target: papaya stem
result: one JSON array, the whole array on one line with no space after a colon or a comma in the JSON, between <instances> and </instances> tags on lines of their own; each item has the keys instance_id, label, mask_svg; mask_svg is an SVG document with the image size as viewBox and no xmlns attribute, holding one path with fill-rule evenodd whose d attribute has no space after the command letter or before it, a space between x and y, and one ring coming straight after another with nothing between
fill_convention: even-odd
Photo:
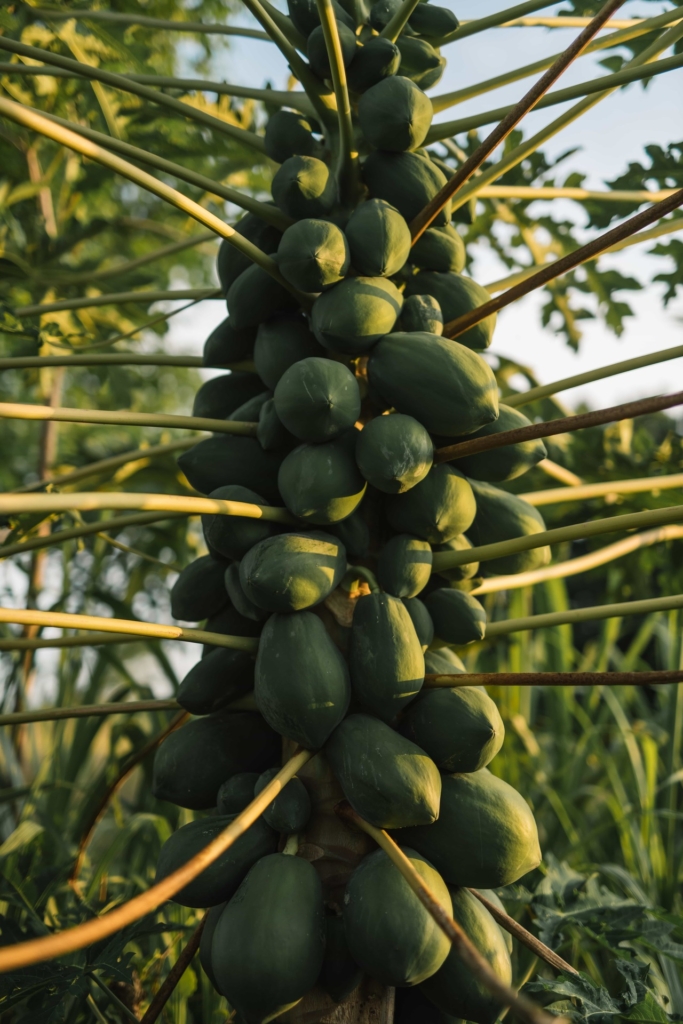
<instances>
[{"instance_id":1,"label":"papaya stem","mask_svg":"<svg viewBox=\"0 0 683 1024\"><path fill-rule=\"evenodd\" d=\"M110 715L155 711L178 710L182 707L174 699L164 700L154 699L152 700L129 701L98 705L84 705L73 707L51 708L0 715L0 726L72 719L87 717L102 717Z\"/></svg>"},{"instance_id":2,"label":"papaya stem","mask_svg":"<svg viewBox=\"0 0 683 1024\"><path fill-rule=\"evenodd\" d=\"M513 6L486 17L469 21L453 31L439 41L439 45L444 45L449 42L461 39L523 16L553 5L547 0L525 0L527 1Z\"/></svg>"},{"instance_id":3,"label":"papaya stem","mask_svg":"<svg viewBox=\"0 0 683 1024\"><path fill-rule=\"evenodd\" d=\"M550 88L584 50L592 39L618 8L623 4L625 0L607 0L598 13L547 71L497 125L436 195L410 223L413 244L419 239L445 206L476 172L491 154L515 128L527 113L531 111Z\"/></svg>"},{"instance_id":4,"label":"papaya stem","mask_svg":"<svg viewBox=\"0 0 683 1024\"><path fill-rule=\"evenodd\" d=\"M49 366L70 367L122 365L165 366L200 368L206 365L202 357L180 355L176 356L159 353L140 353L122 352L89 354L76 351L71 355L35 356L0 358L0 371L32 368ZM255 372L253 361L245 360L231 363L212 364L212 368L228 369L246 372Z\"/></svg>"},{"instance_id":5,"label":"papaya stem","mask_svg":"<svg viewBox=\"0 0 683 1024\"><path fill-rule=\"evenodd\" d=\"M463 930L446 911L412 865L408 858L385 830L372 826L355 812L346 800L334 808L342 820L369 835L387 855L438 926L448 938L462 961L475 977L505 1006L511 1007L520 1019L530 1024L566 1024L566 1019L550 1015L526 997L516 992L499 978Z\"/></svg>"},{"instance_id":6,"label":"papaya stem","mask_svg":"<svg viewBox=\"0 0 683 1024\"><path fill-rule=\"evenodd\" d=\"M683 488L683 473L658 476L579 485L532 492L523 492L517 495L536 507L568 501L585 500L615 494L653 493L672 488Z\"/></svg>"},{"instance_id":7,"label":"papaya stem","mask_svg":"<svg viewBox=\"0 0 683 1024\"><path fill-rule=\"evenodd\" d=\"M683 669L635 672L523 672L519 673L505 672L462 673L448 674L429 674L425 676L424 686L428 688L456 688L460 686L606 686L646 686L676 683L683 680Z\"/></svg>"},{"instance_id":8,"label":"papaya stem","mask_svg":"<svg viewBox=\"0 0 683 1024\"><path fill-rule=\"evenodd\" d=\"M203 288L201 289L183 289L175 291L157 290L151 289L117 293L113 292L94 296L82 296L71 299L59 300L47 303L39 303L24 307L17 307L14 311L15 315L19 317L41 316L46 313L94 307L132 302L142 302L149 305L154 302L189 298L201 300L218 299L223 297L221 291L215 288Z\"/></svg>"},{"instance_id":9,"label":"papaya stem","mask_svg":"<svg viewBox=\"0 0 683 1024\"><path fill-rule=\"evenodd\" d=\"M185 971L189 966L199 948L202 934L206 921L206 913L181 952L176 962L157 992L141 1020L139 1024L155 1024Z\"/></svg>"},{"instance_id":10,"label":"papaya stem","mask_svg":"<svg viewBox=\"0 0 683 1024\"><path fill-rule=\"evenodd\" d=\"M254 29L213 24L206 24L199 22L161 19L137 14L129 14L100 10L77 9L65 10L34 8L28 7L25 12L27 16L35 19L56 20L66 20L75 19L89 21L98 21L114 23L124 26L138 26L161 30L203 34L213 34L232 35L272 42L266 33Z\"/></svg>"},{"instance_id":11,"label":"papaya stem","mask_svg":"<svg viewBox=\"0 0 683 1024\"><path fill-rule=\"evenodd\" d=\"M646 615L674 609L683 608L683 595L675 595L667 597L589 607L493 622L487 626L486 639L493 638L512 633L533 630L541 628L614 618L620 618L627 615Z\"/></svg>"},{"instance_id":12,"label":"papaya stem","mask_svg":"<svg viewBox=\"0 0 683 1024\"><path fill-rule=\"evenodd\" d=\"M434 450L434 462L437 464L526 441L543 438L649 414L683 404L683 390L673 394L656 396L582 414L559 418L469 440ZM681 190L681 202L683 202L683 190Z\"/></svg>"},{"instance_id":13,"label":"papaya stem","mask_svg":"<svg viewBox=\"0 0 683 1024\"><path fill-rule=\"evenodd\" d=\"M578 976L579 972L571 965L499 907L488 899L475 888L469 888L469 892L478 899L500 926L513 936L522 944L531 950L541 959L557 970Z\"/></svg>"},{"instance_id":14,"label":"papaya stem","mask_svg":"<svg viewBox=\"0 0 683 1024\"><path fill-rule=\"evenodd\" d=\"M294 25L290 17L283 13L268 0L260 0L261 5L266 13L282 33L296 49L303 53L306 53L307 39Z\"/></svg>"},{"instance_id":15,"label":"papaya stem","mask_svg":"<svg viewBox=\"0 0 683 1024\"><path fill-rule=\"evenodd\" d=\"M380 33L380 36L385 38L394 44L397 40L415 9L422 0L403 0L403 3Z\"/></svg>"},{"instance_id":16,"label":"papaya stem","mask_svg":"<svg viewBox=\"0 0 683 1024\"><path fill-rule=\"evenodd\" d=\"M53 649L84 647L93 647L103 645L116 645L120 643L127 643L140 642L140 637L126 634L113 634L94 632L83 633L72 636L66 636L50 638L26 637L22 636L12 640L4 639L0 640L0 651L4 652L19 651L31 651L39 649Z\"/></svg>"},{"instance_id":17,"label":"papaya stem","mask_svg":"<svg viewBox=\"0 0 683 1024\"><path fill-rule=\"evenodd\" d=\"M49 546L60 544L71 539L76 539L93 534L99 534L105 526L108 530L118 529L125 530L128 526L145 525L173 518L183 517L186 513L167 513L149 512L136 515L115 517L48 534L30 538L19 542L0 546L0 559Z\"/></svg>"},{"instance_id":18,"label":"papaya stem","mask_svg":"<svg viewBox=\"0 0 683 1024\"><path fill-rule=\"evenodd\" d=\"M359 186L359 159L355 141L350 102L342 51L337 24L331 0L316 0L328 56L337 109L339 148L336 175L340 200L344 204L353 204L357 198Z\"/></svg>"}]
</instances>

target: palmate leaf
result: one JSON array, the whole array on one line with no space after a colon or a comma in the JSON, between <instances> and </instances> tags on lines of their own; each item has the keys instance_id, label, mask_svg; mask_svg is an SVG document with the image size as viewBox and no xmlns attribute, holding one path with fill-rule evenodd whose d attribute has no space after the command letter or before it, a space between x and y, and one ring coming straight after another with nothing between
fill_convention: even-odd
<instances>
[{"instance_id":1,"label":"palmate leaf","mask_svg":"<svg viewBox=\"0 0 683 1024\"><path fill-rule=\"evenodd\" d=\"M588 975L582 973L578 976L569 976L563 975L553 979L539 978L525 985L523 991L530 995L541 994L556 998L545 1006L551 1011L560 1012L579 1024L609 1024L613 1019L621 1014L622 1008L621 1001L613 998L605 987L596 985Z\"/></svg>"}]
</instances>

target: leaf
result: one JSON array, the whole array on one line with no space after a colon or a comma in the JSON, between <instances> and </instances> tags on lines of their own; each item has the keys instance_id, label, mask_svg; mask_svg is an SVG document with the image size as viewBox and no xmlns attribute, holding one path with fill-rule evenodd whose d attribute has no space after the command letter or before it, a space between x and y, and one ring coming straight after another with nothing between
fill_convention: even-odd
<instances>
[{"instance_id":1,"label":"leaf","mask_svg":"<svg viewBox=\"0 0 683 1024\"><path fill-rule=\"evenodd\" d=\"M631 1008L623 1017L627 1020L634 1021L640 1024L667 1024L672 1019L659 1004L652 993L648 992L643 1000Z\"/></svg>"},{"instance_id":2,"label":"leaf","mask_svg":"<svg viewBox=\"0 0 683 1024\"><path fill-rule=\"evenodd\" d=\"M569 1011L569 1017L578 1022L592 1022L592 1024L604 1024L621 1013L621 1007L610 995L606 988L595 985L588 975L582 973L576 977L563 975L554 979L541 978L525 985L523 991L528 994L543 993L578 1001L578 1008Z\"/></svg>"},{"instance_id":3,"label":"leaf","mask_svg":"<svg viewBox=\"0 0 683 1024\"><path fill-rule=\"evenodd\" d=\"M0 859L5 858L29 845L36 837L44 832L44 827L35 822L31 821L25 821L20 824L8 838L0 847Z\"/></svg>"},{"instance_id":4,"label":"leaf","mask_svg":"<svg viewBox=\"0 0 683 1024\"><path fill-rule=\"evenodd\" d=\"M622 998L626 1006L634 1006L643 1000L647 993L646 983L650 970L649 964L635 959L620 958L615 959L614 965L626 981L627 987L622 994Z\"/></svg>"}]
</instances>

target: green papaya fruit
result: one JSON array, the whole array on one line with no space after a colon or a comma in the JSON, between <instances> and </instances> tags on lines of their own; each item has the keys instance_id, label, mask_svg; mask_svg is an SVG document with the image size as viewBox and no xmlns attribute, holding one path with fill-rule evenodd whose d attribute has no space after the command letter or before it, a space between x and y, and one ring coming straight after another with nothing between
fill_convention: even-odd
<instances>
[{"instance_id":1,"label":"green papaya fruit","mask_svg":"<svg viewBox=\"0 0 683 1024\"><path fill-rule=\"evenodd\" d=\"M363 971L352 958L346 937L343 918L329 911L326 915L326 945L323 966L317 983L338 1003L344 1002L362 981Z\"/></svg>"},{"instance_id":2,"label":"green papaya fruit","mask_svg":"<svg viewBox=\"0 0 683 1024\"><path fill-rule=\"evenodd\" d=\"M507 915L507 910L501 899L494 890L486 889L479 889L480 894L484 896L487 900L495 905L498 909ZM513 942L512 935L507 931L501 927L501 931L509 954L511 955L513 951Z\"/></svg>"},{"instance_id":3,"label":"green papaya fruit","mask_svg":"<svg viewBox=\"0 0 683 1024\"><path fill-rule=\"evenodd\" d=\"M401 56L398 47L387 39L382 37L370 38L363 46L358 48L354 57L347 69L347 80L349 89L354 92L361 93L386 78L397 73L400 63Z\"/></svg>"},{"instance_id":4,"label":"green papaya fruit","mask_svg":"<svg viewBox=\"0 0 683 1024\"><path fill-rule=\"evenodd\" d=\"M442 272L453 272L460 273L465 266L466 254L464 241L459 232L451 225L440 227L428 228L413 246L411 252L411 263L424 270Z\"/></svg>"},{"instance_id":5,"label":"green papaya fruit","mask_svg":"<svg viewBox=\"0 0 683 1024\"><path fill-rule=\"evenodd\" d=\"M263 624L242 616L232 605L228 604L218 613L206 620L204 627L206 631L230 636L247 637L255 638L259 636ZM201 685L197 699L203 700L216 699L223 703L217 692L217 685L202 673L200 681ZM210 644L203 644L202 660L208 657L211 652L224 649L216 645Z\"/></svg>"},{"instance_id":6,"label":"green papaya fruit","mask_svg":"<svg viewBox=\"0 0 683 1024\"><path fill-rule=\"evenodd\" d=\"M475 546L498 542L522 536L532 535L546 530L546 525L539 511L521 498L482 482L472 480L471 485L476 498L477 513L468 533L469 538ZM550 547L540 547L532 550L482 562L479 571L486 576L513 574L532 570L550 562Z\"/></svg>"},{"instance_id":7,"label":"green papaya fruit","mask_svg":"<svg viewBox=\"0 0 683 1024\"><path fill-rule=\"evenodd\" d=\"M228 596L234 607L240 615L257 622L265 620L268 616L268 612L256 605L248 598L243 589L240 577L240 562L233 562L226 569L224 578L225 586Z\"/></svg>"},{"instance_id":8,"label":"green papaya fruit","mask_svg":"<svg viewBox=\"0 0 683 1024\"><path fill-rule=\"evenodd\" d=\"M378 277L389 277L395 274L403 267L410 253L411 238L408 224L399 212L388 203L380 199L370 199L360 204L351 216L346 225L345 232L349 245L353 267L361 274L371 278Z\"/></svg>"},{"instance_id":9,"label":"green papaya fruit","mask_svg":"<svg viewBox=\"0 0 683 1024\"><path fill-rule=\"evenodd\" d=\"M375 0L370 9L369 23L374 30L380 32L386 27L391 19L399 10L401 5L400 0ZM410 28L406 26L407 32L411 32Z\"/></svg>"},{"instance_id":10,"label":"green papaya fruit","mask_svg":"<svg viewBox=\"0 0 683 1024\"><path fill-rule=\"evenodd\" d=\"M443 777L439 819L434 825L401 831L399 841L409 843L431 861L448 884L478 888L495 888L511 884L539 865L541 856L536 824L528 804L516 790L485 768L475 772Z\"/></svg>"},{"instance_id":11,"label":"green papaya fruit","mask_svg":"<svg viewBox=\"0 0 683 1024\"><path fill-rule=\"evenodd\" d=\"M352 513L361 502L367 486L358 469L354 458L355 430L350 431L324 444L302 444L286 456L282 463L278 477L279 490L285 505L292 514L303 520L319 525L325 525L341 521Z\"/></svg>"},{"instance_id":12,"label":"green papaya fruit","mask_svg":"<svg viewBox=\"0 0 683 1024\"><path fill-rule=\"evenodd\" d=\"M432 433L447 435L451 433L469 434L498 416L498 391L493 371L481 357L456 341L425 333L391 333L375 345L368 363L368 376L371 385L385 401L401 412L414 416Z\"/></svg>"},{"instance_id":13,"label":"green papaya fruit","mask_svg":"<svg viewBox=\"0 0 683 1024\"><path fill-rule=\"evenodd\" d=\"M402 600L411 618L420 643L423 654L427 655L427 649L434 639L434 626L428 611L422 600L416 598L403 598Z\"/></svg>"},{"instance_id":14,"label":"green papaya fruit","mask_svg":"<svg viewBox=\"0 0 683 1024\"><path fill-rule=\"evenodd\" d=\"M370 534L368 525L362 516L362 504L347 518L329 527L329 531L339 538L346 550L348 558L367 558L370 546Z\"/></svg>"},{"instance_id":15,"label":"green papaya fruit","mask_svg":"<svg viewBox=\"0 0 683 1024\"><path fill-rule=\"evenodd\" d=\"M263 494L267 501L279 503L277 476L282 459L279 453L264 451L256 439L242 436L221 435L207 438L181 454L177 460L190 485L202 494L210 494L226 485L239 486Z\"/></svg>"},{"instance_id":16,"label":"green papaya fruit","mask_svg":"<svg viewBox=\"0 0 683 1024\"><path fill-rule=\"evenodd\" d=\"M289 781L271 804L263 813L263 819L269 827L279 833L292 834L304 831L311 815L311 801L305 786L297 776ZM263 773L256 782L253 794L255 798L277 774L282 769L275 767Z\"/></svg>"},{"instance_id":17,"label":"green papaya fruit","mask_svg":"<svg viewBox=\"0 0 683 1024\"><path fill-rule=\"evenodd\" d=\"M255 328L251 327L238 330L234 328L228 316L211 333L205 343L203 351L203 366L208 367L222 367L231 363L249 359L252 355L256 334Z\"/></svg>"},{"instance_id":18,"label":"green papaya fruit","mask_svg":"<svg viewBox=\"0 0 683 1024\"><path fill-rule=\"evenodd\" d=\"M310 34L307 41L307 56L312 69L319 78L328 81L331 77L331 68L324 33L322 26L318 25ZM337 26L343 64L346 68L352 61L359 45L354 31L343 23L338 21Z\"/></svg>"},{"instance_id":19,"label":"green papaya fruit","mask_svg":"<svg viewBox=\"0 0 683 1024\"><path fill-rule=\"evenodd\" d=\"M494 483L510 481L524 474L547 456L547 450L541 438L495 449L452 461L454 465L469 477ZM482 427L466 439L477 438L530 425L530 420L516 409L500 403L498 419ZM466 438L449 439L448 444L454 444Z\"/></svg>"},{"instance_id":20,"label":"green papaya fruit","mask_svg":"<svg viewBox=\"0 0 683 1024\"><path fill-rule=\"evenodd\" d=\"M491 296L485 289L471 278L453 272L441 273L430 270L422 270L408 281L405 294L431 294L440 303L445 325L489 301ZM497 317L496 312L487 317L478 324L461 334L456 339L458 343L476 352L482 351L489 347L492 339Z\"/></svg>"},{"instance_id":21,"label":"green papaya fruit","mask_svg":"<svg viewBox=\"0 0 683 1024\"><path fill-rule=\"evenodd\" d=\"M269 320L258 327L254 349L254 361L258 375L268 388L273 392L282 375L291 365L307 357L324 355L324 351L319 345L302 317L298 315L282 315Z\"/></svg>"},{"instance_id":22,"label":"green papaya fruit","mask_svg":"<svg viewBox=\"0 0 683 1024\"><path fill-rule=\"evenodd\" d=\"M237 772L264 770L279 759L280 739L259 714L220 711L192 721L170 734L155 752L152 789L155 797L195 810L209 809L215 806L218 789L224 780Z\"/></svg>"},{"instance_id":23,"label":"green papaya fruit","mask_svg":"<svg viewBox=\"0 0 683 1024\"><path fill-rule=\"evenodd\" d=\"M422 686L424 678L424 660L421 645L409 614L400 599L389 594L371 593L360 598L356 603L351 631L349 658L349 667L353 692L363 707L387 722L392 721L401 709L414 698Z\"/></svg>"},{"instance_id":24,"label":"green papaya fruit","mask_svg":"<svg viewBox=\"0 0 683 1024\"><path fill-rule=\"evenodd\" d=\"M216 647L210 653L195 664L183 678L176 695L179 704L193 715L205 715L217 711L246 693L253 687L254 675L254 658L246 652Z\"/></svg>"},{"instance_id":25,"label":"green papaya fruit","mask_svg":"<svg viewBox=\"0 0 683 1024\"><path fill-rule=\"evenodd\" d=\"M250 549L240 563L240 579L245 594L254 605L267 611L283 613L300 611L320 603L338 586L346 571L346 552L338 538L319 530L302 533L284 533L263 540Z\"/></svg>"},{"instance_id":26,"label":"green papaya fruit","mask_svg":"<svg viewBox=\"0 0 683 1024\"><path fill-rule=\"evenodd\" d=\"M399 74L384 79L364 92L358 106L358 117L361 130L367 142L377 149L400 152L414 150L422 146L432 122L433 110L431 101L421 89L409 78Z\"/></svg>"},{"instance_id":27,"label":"green papaya fruit","mask_svg":"<svg viewBox=\"0 0 683 1024\"><path fill-rule=\"evenodd\" d=\"M442 641L460 646L465 645L484 638L486 630L486 613L482 605L470 594L461 590L442 587L429 592L423 599L434 624L435 634Z\"/></svg>"},{"instance_id":28,"label":"green papaya fruit","mask_svg":"<svg viewBox=\"0 0 683 1024\"><path fill-rule=\"evenodd\" d=\"M226 559L240 559L255 545L278 532L278 525L269 521L241 516L233 516L209 513L201 516L202 527L206 543ZM271 504L260 495L246 487L231 484L216 489L209 494L212 498L267 506Z\"/></svg>"},{"instance_id":29,"label":"green papaya fruit","mask_svg":"<svg viewBox=\"0 0 683 1024\"><path fill-rule=\"evenodd\" d=\"M216 906L209 908L204 919L204 926L200 940L199 955L200 963L202 968L208 977L215 990L218 991L217 985L211 961L213 935L218 921L226 903L221 903Z\"/></svg>"},{"instance_id":30,"label":"green papaya fruit","mask_svg":"<svg viewBox=\"0 0 683 1024\"><path fill-rule=\"evenodd\" d=\"M225 562L214 559L209 554L196 559L184 567L170 591L171 613L175 619L197 622L208 617L218 611L228 603L223 579L225 568Z\"/></svg>"},{"instance_id":31,"label":"green papaya fruit","mask_svg":"<svg viewBox=\"0 0 683 1024\"><path fill-rule=\"evenodd\" d=\"M281 234L279 230L254 213L247 213L236 222L235 229L250 242L267 254L276 250ZM224 295L226 295L232 283L246 270L252 265L252 261L232 244L228 239L223 239L220 245L217 260L217 272Z\"/></svg>"},{"instance_id":32,"label":"green papaya fruit","mask_svg":"<svg viewBox=\"0 0 683 1024\"><path fill-rule=\"evenodd\" d=\"M433 467L422 481L405 494L393 495L386 499L386 512L389 523L397 531L415 535L433 544L441 543L469 528L476 514L476 504L472 487L462 474L445 463Z\"/></svg>"},{"instance_id":33,"label":"green papaya fruit","mask_svg":"<svg viewBox=\"0 0 683 1024\"><path fill-rule=\"evenodd\" d=\"M217 924L212 943L212 966L220 991L248 1024L265 1024L295 1005L315 983L323 963L325 936L325 924L322 885L314 867L302 858L275 853L263 858L253 866L224 910Z\"/></svg>"},{"instance_id":34,"label":"green papaya fruit","mask_svg":"<svg viewBox=\"0 0 683 1024\"><path fill-rule=\"evenodd\" d=\"M503 722L496 705L486 693L474 687L463 686L451 688L425 688L418 697L406 710L401 721L401 733L426 751L443 773L469 773L486 767L501 748L505 733Z\"/></svg>"},{"instance_id":35,"label":"green papaya fruit","mask_svg":"<svg viewBox=\"0 0 683 1024\"><path fill-rule=\"evenodd\" d=\"M438 575L452 582L459 582L463 580L471 579L477 575L479 568L479 562L468 563L449 569L438 570ZM471 549L472 545L468 538L462 534L460 534L437 546L435 546L434 551L442 552L447 551L458 551Z\"/></svg>"},{"instance_id":36,"label":"green papaya fruit","mask_svg":"<svg viewBox=\"0 0 683 1024\"><path fill-rule=\"evenodd\" d=\"M311 327L318 341L324 348L356 356L366 353L381 338L392 331L402 307L402 295L391 281L381 277L368 277L361 276L347 278L320 295L314 302L311 317Z\"/></svg>"},{"instance_id":37,"label":"green papaya fruit","mask_svg":"<svg viewBox=\"0 0 683 1024\"><path fill-rule=\"evenodd\" d=\"M311 442L323 442L331 440L353 426L359 417L361 409L360 391L354 374L343 364L327 358L309 357L290 366L281 377L275 389L274 397L275 409L279 418L287 429L300 440Z\"/></svg>"},{"instance_id":38,"label":"green papaya fruit","mask_svg":"<svg viewBox=\"0 0 683 1024\"><path fill-rule=\"evenodd\" d=\"M412 333L417 332L438 335L443 334L443 315L436 299L429 295L410 295L404 302L398 326L401 331Z\"/></svg>"},{"instance_id":39,"label":"green papaya fruit","mask_svg":"<svg viewBox=\"0 0 683 1024\"><path fill-rule=\"evenodd\" d=\"M336 190L334 178L327 164L317 158L308 156L293 156L286 160L280 167L273 178L271 187L273 197L278 207L289 216L295 219L324 217L331 212L336 201Z\"/></svg>"},{"instance_id":40,"label":"green papaya fruit","mask_svg":"<svg viewBox=\"0 0 683 1024\"><path fill-rule=\"evenodd\" d=\"M442 967L421 985L422 992L441 1010L476 1024L494 1024L503 1008L501 1004L465 964L453 947ZM503 933L489 912L467 888L450 889L454 919L503 984L509 986L512 980L512 970L510 958Z\"/></svg>"},{"instance_id":41,"label":"green papaya fruit","mask_svg":"<svg viewBox=\"0 0 683 1024\"><path fill-rule=\"evenodd\" d=\"M358 436L356 443L356 460L363 477L377 489L388 494L404 493L419 484L427 475L432 467L434 446L428 432L416 418L399 413L378 416L366 424Z\"/></svg>"},{"instance_id":42,"label":"green papaya fruit","mask_svg":"<svg viewBox=\"0 0 683 1024\"><path fill-rule=\"evenodd\" d=\"M227 779L219 788L217 796L217 811L219 815L229 815L238 814L248 806L254 800L254 788L259 778L261 777L259 773L251 772L240 772Z\"/></svg>"},{"instance_id":43,"label":"green papaya fruit","mask_svg":"<svg viewBox=\"0 0 683 1024\"><path fill-rule=\"evenodd\" d=\"M343 915L346 935L351 955L364 971L384 984L391 986L410 986L418 984L435 974L446 960L451 948L450 942L384 851L378 849L364 858L349 879L344 898ZM447 886L432 865L413 849L402 847L403 852L439 903L450 914L451 900Z\"/></svg>"},{"instance_id":44,"label":"green papaya fruit","mask_svg":"<svg viewBox=\"0 0 683 1024\"><path fill-rule=\"evenodd\" d=\"M398 153L376 150L367 157L362 166L362 177L372 197L384 199L399 210L403 217L409 222L418 214L446 183L446 178L440 169L424 156L408 152ZM450 223L451 207L450 200L434 221L435 226Z\"/></svg>"},{"instance_id":45,"label":"green papaya fruit","mask_svg":"<svg viewBox=\"0 0 683 1024\"><path fill-rule=\"evenodd\" d=\"M400 73L415 82L422 90L426 90L437 84L443 75L447 59L441 55L439 50L423 39L407 36L404 32L396 41L401 54Z\"/></svg>"},{"instance_id":46,"label":"green papaya fruit","mask_svg":"<svg viewBox=\"0 0 683 1024\"><path fill-rule=\"evenodd\" d=\"M296 308L298 303L293 295L269 273L256 263L247 268L231 285L227 294L227 306L230 317L237 329L256 326L278 313Z\"/></svg>"},{"instance_id":47,"label":"green papaya fruit","mask_svg":"<svg viewBox=\"0 0 683 1024\"><path fill-rule=\"evenodd\" d=\"M287 0L288 13L294 25L303 35L308 36L321 23L316 0ZM349 28L354 29L355 25L354 20L336 0L331 0L336 20L344 24Z\"/></svg>"},{"instance_id":48,"label":"green papaya fruit","mask_svg":"<svg viewBox=\"0 0 683 1024\"><path fill-rule=\"evenodd\" d=\"M319 749L346 714L350 699L350 683L346 663L325 629L322 620L312 612L298 612L287 615L273 615L267 622L262 634L257 657L255 679L255 695L257 704L267 722L281 734L311 750Z\"/></svg>"},{"instance_id":49,"label":"green papaya fruit","mask_svg":"<svg viewBox=\"0 0 683 1024\"><path fill-rule=\"evenodd\" d=\"M348 272L350 261L350 250L345 235L334 223L318 219L308 218L291 225L284 233L278 248L278 265L282 274L291 285L304 292L318 293L342 280Z\"/></svg>"},{"instance_id":50,"label":"green papaya fruit","mask_svg":"<svg viewBox=\"0 0 683 1024\"><path fill-rule=\"evenodd\" d=\"M430 650L425 653L425 666L426 674L445 674L462 673L466 671L465 666L460 657L448 648L444 647L436 650Z\"/></svg>"},{"instance_id":51,"label":"green papaya fruit","mask_svg":"<svg viewBox=\"0 0 683 1024\"><path fill-rule=\"evenodd\" d=\"M393 1024L461 1024L460 1019L444 1013L431 1003L421 991L421 986L406 988L396 988L395 993L395 1003Z\"/></svg>"},{"instance_id":52,"label":"green papaya fruit","mask_svg":"<svg viewBox=\"0 0 683 1024\"><path fill-rule=\"evenodd\" d=\"M432 552L429 543L419 538L406 534L399 534L390 539L380 551L377 564L377 579L383 590L398 598L414 598L422 591L429 581L432 569Z\"/></svg>"},{"instance_id":53,"label":"green papaya fruit","mask_svg":"<svg viewBox=\"0 0 683 1024\"><path fill-rule=\"evenodd\" d=\"M422 37L436 44L444 37L458 29L460 23L458 19L449 9L426 3L419 3L408 20L409 26Z\"/></svg>"},{"instance_id":54,"label":"green papaya fruit","mask_svg":"<svg viewBox=\"0 0 683 1024\"><path fill-rule=\"evenodd\" d=\"M439 816L441 777L433 761L418 747L377 718L364 714L351 714L335 729L325 745L325 754L345 796L358 814L376 827L401 829L419 823L424 826L430 826Z\"/></svg>"},{"instance_id":55,"label":"green papaya fruit","mask_svg":"<svg viewBox=\"0 0 683 1024\"><path fill-rule=\"evenodd\" d=\"M231 413L245 402L259 394L263 391L263 386L254 374L240 371L233 371L228 374L217 377L205 382L198 390L195 396L192 412L192 416L222 419L227 418Z\"/></svg>"},{"instance_id":56,"label":"green papaya fruit","mask_svg":"<svg viewBox=\"0 0 683 1024\"><path fill-rule=\"evenodd\" d=\"M299 444L299 440L287 430L277 414L273 398L269 398L261 408L256 436L259 443L265 451L274 451L284 453L290 451Z\"/></svg>"},{"instance_id":57,"label":"green papaya fruit","mask_svg":"<svg viewBox=\"0 0 683 1024\"><path fill-rule=\"evenodd\" d=\"M259 818L230 847L173 897L173 901L185 907L199 908L215 906L229 899L235 892L251 866L262 857L275 852L277 845L277 833ZM168 838L161 848L156 869L155 884L183 866L219 835L234 820L234 815L222 815L193 821L181 827Z\"/></svg>"},{"instance_id":58,"label":"green papaya fruit","mask_svg":"<svg viewBox=\"0 0 683 1024\"><path fill-rule=\"evenodd\" d=\"M323 151L322 143L313 135L314 131L320 134L320 126L312 119L298 112L283 110L278 110L270 116L265 128L264 143L267 156L274 161L281 164L292 156L301 155L320 157Z\"/></svg>"},{"instance_id":59,"label":"green papaya fruit","mask_svg":"<svg viewBox=\"0 0 683 1024\"><path fill-rule=\"evenodd\" d=\"M227 419L234 421L258 423L260 416L260 412L264 404L272 397L270 391L264 390L254 397L245 402L230 414Z\"/></svg>"}]
</instances>

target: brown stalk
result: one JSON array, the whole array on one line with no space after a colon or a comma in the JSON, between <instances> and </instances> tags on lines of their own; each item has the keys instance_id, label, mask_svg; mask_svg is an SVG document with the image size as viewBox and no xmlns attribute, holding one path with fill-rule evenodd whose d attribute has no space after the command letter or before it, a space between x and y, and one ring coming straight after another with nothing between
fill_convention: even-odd
<instances>
[{"instance_id":1,"label":"brown stalk","mask_svg":"<svg viewBox=\"0 0 683 1024\"><path fill-rule=\"evenodd\" d=\"M507 931L525 946L531 950L541 959L559 971L576 975L580 973L561 957L537 938L514 919L489 900L481 893L477 889L469 888L469 892L477 898L501 927Z\"/></svg>"},{"instance_id":2,"label":"brown stalk","mask_svg":"<svg viewBox=\"0 0 683 1024\"><path fill-rule=\"evenodd\" d=\"M459 459L494 449L527 441L592 427L649 414L683 404L683 390L669 395L656 396L578 415L560 418L473 439L437 449L434 454L434 463L439 463Z\"/></svg>"},{"instance_id":3,"label":"brown stalk","mask_svg":"<svg viewBox=\"0 0 683 1024\"><path fill-rule=\"evenodd\" d=\"M430 688L484 685L499 686L584 686L605 685L612 686L623 685L644 686L683 682L683 669L635 672L532 672L510 673L506 672L462 673L447 674L441 673L430 673L425 676L424 686Z\"/></svg>"},{"instance_id":4,"label":"brown stalk","mask_svg":"<svg viewBox=\"0 0 683 1024\"><path fill-rule=\"evenodd\" d=\"M199 948L201 937L206 921L206 914L193 933L178 959L152 1000L141 1020L141 1024L153 1024L159 1017L164 1007Z\"/></svg>"},{"instance_id":5,"label":"brown stalk","mask_svg":"<svg viewBox=\"0 0 683 1024\"><path fill-rule=\"evenodd\" d=\"M398 869L412 890L439 927L448 938L470 972L487 988L502 1005L511 1007L520 1019L528 1024L557 1024L565 1019L550 1015L526 997L516 992L502 981L494 972L487 961L476 948L462 929L443 908L402 851L386 831L373 826L359 816L346 800L334 807L338 816L349 825L370 835L384 851Z\"/></svg>"},{"instance_id":6,"label":"brown stalk","mask_svg":"<svg viewBox=\"0 0 683 1024\"><path fill-rule=\"evenodd\" d=\"M522 119L539 101L570 65L582 52L615 11L623 4L624 0L609 0L570 45L494 129L437 194L410 223L413 244L417 241L452 197L481 166L488 157L513 130Z\"/></svg>"},{"instance_id":7,"label":"brown stalk","mask_svg":"<svg viewBox=\"0 0 683 1024\"><path fill-rule=\"evenodd\" d=\"M571 253L553 262L540 270L535 274L480 306L446 324L443 331L444 337L455 338L499 310L520 298L580 265L599 256L602 252L683 205L683 188L665 199L655 204Z\"/></svg>"}]
</instances>

